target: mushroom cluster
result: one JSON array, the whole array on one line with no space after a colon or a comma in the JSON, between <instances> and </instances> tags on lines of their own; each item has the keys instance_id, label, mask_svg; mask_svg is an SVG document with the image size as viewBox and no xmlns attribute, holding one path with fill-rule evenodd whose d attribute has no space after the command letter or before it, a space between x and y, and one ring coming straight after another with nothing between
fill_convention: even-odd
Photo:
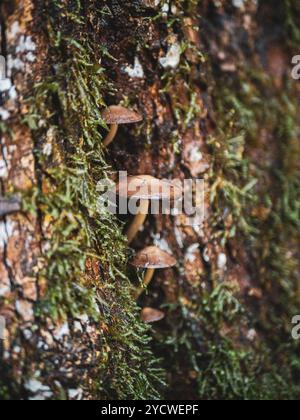
<instances>
[{"instance_id":1,"label":"mushroom cluster","mask_svg":"<svg viewBox=\"0 0 300 420\"><path fill-rule=\"evenodd\" d=\"M139 203L138 211L126 232L127 239L129 244L133 241L146 219L149 212L150 203L168 200L170 204L181 198L183 189L179 185L166 180L160 180L148 175L140 175L126 178L125 180L121 180L117 187L117 193L121 199L133 199ZM177 264L175 258L169 254L154 246L150 246L137 253L131 262L132 266L146 270L143 282L143 287L139 288L136 293L136 299L140 296L150 283L156 270L174 267ZM112 143L116 136L119 124L130 124L142 121L142 116L138 113L118 105L108 107L102 114L103 119L108 126L110 126L110 130L104 140L103 144L106 148ZM142 310L141 315L142 321L149 323L156 322L164 318L164 313L156 309L147 307Z\"/></svg>"}]
</instances>

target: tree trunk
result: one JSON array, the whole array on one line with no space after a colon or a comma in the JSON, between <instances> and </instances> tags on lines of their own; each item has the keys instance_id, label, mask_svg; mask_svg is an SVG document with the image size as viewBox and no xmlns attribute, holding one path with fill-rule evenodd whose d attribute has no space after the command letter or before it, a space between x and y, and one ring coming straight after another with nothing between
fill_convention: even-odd
<instances>
[{"instance_id":1,"label":"tree trunk","mask_svg":"<svg viewBox=\"0 0 300 420\"><path fill-rule=\"evenodd\" d=\"M6 61L6 76L0 83L1 146L0 167L1 185L0 216L0 314L5 322L4 338L1 342L0 397L4 399L278 399L299 398L299 343L291 338L292 320L299 302L299 194L300 190L299 145L299 84L292 78L290 63L300 39L298 6L289 0L281 1L181 0L161 2L149 0L62 1L52 0L1 0L1 53ZM104 179L116 179L117 171L127 171L129 175L151 175L160 179L203 179L205 186L205 218L202 225L189 225L187 215L150 215L130 247L123 233L130 218L99 214L97 184ZM136 291L140 286L135 270L129 268L128 259L135 251L154 244L177 259L176 268L156 271L147 291L135 302ZM120 125L115 139L106 149L101 145L108 131L102 113L106 106L119 104L140 112L144 122L130 125ZM150 328L140 318L141 307L161 309L166 317Z\"/></svg>"}]
</instances>

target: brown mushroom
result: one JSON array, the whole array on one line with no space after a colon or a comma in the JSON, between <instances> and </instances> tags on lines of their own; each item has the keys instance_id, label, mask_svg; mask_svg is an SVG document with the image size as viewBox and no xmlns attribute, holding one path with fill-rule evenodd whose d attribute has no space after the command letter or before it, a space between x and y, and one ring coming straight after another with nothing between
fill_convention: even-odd
<instances>
[{"instance_id":1,"label":"brown mushroom","mask_svg":"<svg viewBox=\"0 0 300 420\"><path fill-rule=\"evenodd\" d=\"M14 213L19 212L21 209L21 200L17 197L13 197L7 198L9 197L0 197L0 217L1 217Z\"/></svg>"},{"instance_id":2,"label":"brown mushroom","mask_svg":"<svg viewBox=\"0 0 300 420\"><path fill-rule=\"evenodd\" d=\"M152 308L148 307L145 307L141 312L141 320L146 323L150 323L157 322L163 319L164 319L165 315L162 311Z\"/></svg>"},{"instance_id":3,"label":"brown mushroom","mask_svg":"<svg viewBox=\"0 0 300 420\"><path fill-rule=\"evenodd\" d=\"M131 243L134 238L145 221L148 213L150 201L153 200L158 200L169 199L173 201L182 196L182 190L180 186L169 181L165 180L160 180L148 175L140 175L142 176L129 177L119 183L117 189L117 193L120 197L129 199L132 198L140 200L139 212L136 215L132 223L129 227L126 233L128 239L128 243Z\"/></svg>"},{"instance_id":4,"label":"brown mushroom","mask_svg":"<svg viewBox=\"0 0 300 420\"><path fill-rule=\"evenodd\" d=\"M110 125L110 130L103 143L106 148L114 139L117 133L118 127L121 124L127 124L136 123L142 121L142 116L138 113L134 111L129 110L123 107L118 105L119 106L111 106L106 109L102 114L102 116L107 125Z\"/></svg>"},{"instance_id":5,"label":"brown mushroom","mask_svg":"<svg viewBox=\"0 0 300 420\"><path fill-rule=\"evenodd\" d=\"M176 260L174 257L155 246L150 246L137 253L133 260L131 261L131 265L137 268L145 268L146 270L144 281L144 286L148 286L152 279L154 275L155 269L159 269L170 268L176 265ZM136 297L139 297L144 290L144 287L138 290Z\"/></svg>"}]
</instances>

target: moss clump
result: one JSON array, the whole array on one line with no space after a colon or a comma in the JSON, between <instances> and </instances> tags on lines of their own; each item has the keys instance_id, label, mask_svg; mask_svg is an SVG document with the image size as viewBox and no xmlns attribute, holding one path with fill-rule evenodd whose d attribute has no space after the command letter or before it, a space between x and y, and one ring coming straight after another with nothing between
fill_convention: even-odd
<instances>
[{"instance_id":1,"label":"moss clump","mask_svg":"<svg viewBox=\"0 0 300 420\"><path fill-rule=\"evenodd\" d=\"M101 216L97 208L97 181L108 178L110 169L103 158L101 127L106 128L100 112L104 105L103 95L114 88L106 81L103 68L99 64L102 52L94 33L102 16L101 10L94 1L85 4L77 1L70 1L65 4L52 0L44 3L46 38L49 43L48 59L49 66L41 81L35 85L32 98L27 100L31 110L25 120L32 130L36 148L35 152L39 186L27 200L27 209L38 213L44 236L43 259L39 273L39 285L47 285L44 297L36 307L36 314L42 322L46 315L56 319L73 319L85 313L99 325L103 326L101 330L97 373L89 383L84 385L87 392L93 398L142 399L158 398L162 380L162 370L157 368L156 360L149 350L149 328L139 321L138 309L132 297L132 287L125 274L127 261L126 242L113 215Z\"/></svg>"},{"instance_id":2,"label":"moss clump","mask_svg":"<svg viewBox=\"0 0 300 420\"><path fill-rule=\"evenodd\" d=\"M226 274L221 275L210 267L206 267L207 284L215 286L210 292L196 287L192 289L180 284L176 303L168 305L168 328L156 330L154 337L157 355L169 354L163 363L169 374L170 397L174 398L174 388L180 397L208 399L298 399L300 394L299 381L299 344L291 339L291 320L299 305L299 256L290 250L299 248L299 163L300 151L297 136L299 129L299 106L292 82L286 82L283 93L276 89L272 79L263 67L249 61L237 70L236 77L223 75L212 63L201 61L202 75L201 86L209 85L209 92L213 92L214 117L217 127L214 135L208 137L207 142L211 152L212 164L209 176L211 185L211 203L214 215L212 236L222 249L244 249L253 263L251 274L262 290L263 298L252 306L231 284ZM176 82L184 79L185 87L184 92L194 92L193 65L184 64L184 55L176 71L165 72L163 93L170 95L177 124L183 131L199 119L199 112L191 95L188 107L182 107L181 96L177 95ZM284 7L285 19L281 19L282 31L286 30L284 41L278 41L284 46L295 45L298 38L296 6L287 0ZM181 36L180 27L183 15L158 21ZM270 134L271 144L264 149L259 142L263 129ZM197 2L193 6L193 16L199 16L206 9ZM259 337L254 343L246 337L248 332L255 329ZM175 2L180 11L184 2ZM209 12L212 19L213 6ZM215 32L222 31L219 25ZM257 159L257 150L262 156ZM232 18L227 14L224 20Z\"/></svg>"},{"instance_id":3,"label":"moss clump","mask_svg":"<svg viewBox=\"0 0 300 420\"><path fill-rule=\"evenodd\" d=\"M300 389L297 380L299 373L298 360L299 344L291 339L291 320L299 304L298 286L299 268L299 259L296 253L289 251L299 245L299 203L300 169L299 164L300 150L297 138L300 123L298 102L293 80L286 80L283 90L278 90L264 68L251 68L248 63L247 69L241 69L236 79L226 79L226 90L220 78L216 84L216 89L219 93L216 101L220 115L221 129L228 126L236 136L240 136L242 130L243 137L220 141L221 158L215 160L216 166L215 174L222 172L221 181L216 180L219 191L214 197L222 209L229 206L232 216L230 223L218 224L217 228L223 231L224 245L239 234L239 241L255 263L253 269L263 291L263 301L255 312L250 308L252 321L261 335L259 346L251 351L254 357L248 365L251 369L249 379L253 387L250 394L251 398L272 399L299 399ZM264 149L259 142L263 135L261 130L267 130L270 135L270 142ZM286 16L289 23L285 26L290 29L292 20L290 3L286 1ZM287 48L293 38L286 33ZM262 156L256 158L258 148ZM230 187L226 192L228 183Z\"/></svg>"}]
</instances>

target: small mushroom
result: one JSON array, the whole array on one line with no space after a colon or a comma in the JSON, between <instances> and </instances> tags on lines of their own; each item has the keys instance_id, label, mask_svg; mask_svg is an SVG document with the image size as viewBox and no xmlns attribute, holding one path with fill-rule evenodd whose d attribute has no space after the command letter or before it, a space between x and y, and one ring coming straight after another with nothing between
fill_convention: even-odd
<instances>
[{"instance_id":1,"label":"small mushroom","mask_svg":"<svg viewBox=\"0 0 300 420\"><path fill-rule=\"evenodd\" d=\"M166 180L160 180L148 175L143 175L141 176L129 177L119 183L117 190L117 194L121 197L129 199L132 198L140 200L140 204L139 211L136 215L132 223L129 227L126 233L128 240L129 245L135 237L141 227L144 223L148 213L151 200L160 200L169 199L173 201L180 198L182 195L182 190L180 186Z\"/></svg>"},{"instance_id":2,"label":"small mushroom","mask_svg":"<svg viewBox=\"0 0 300 420\"><path fill-rule=\"evenodd\" d=\"M137 268L145 268L146 270L144 281L144 286L148 286L152 279L154 275L156 269L161 269L170 268L176 265L176 260L174 257L155 246L150 246L137 253L133 260L131 261L131 265ZM137 291L136 297L139 297L144 290L144 288L142 288Z\"/></svg>"},{"instance_id":3,"label":"small mushroom","mask_svg":"<svg viewBox=\"0 0 300 420\"><path fill-rule=\"evenodd\" d=\"M21 209L21 200L17 197L9 197L11 198L4 197L0 197L0 217L3 217L10 214L19 212Z\"/></svg>"},{"instance_id":4,"label":"small mushroom","mask_svg":"<svg viewBox=\"0 0 300 420\"><path fill-rule=\"evenodd\" d=\"M149 307L145 307L141 312L141 320L146 323L150 323L157 322L163 319L164 319L165 315L162 311Z\"/></svg>"},{"instance_id":5,"label":"small mushroom","mask_svg":"<svg viewBox=\"0 0 300 420\"><path fill-rule=\"evenodd\" d=\"M107 125L110 125L110 130L108 134L103 143L106 148L114 139L116 135L118 130L118 126L121 124L127 124L136 123L142 121L142 116L138 113L134 111L125 108L121 106L109 106L102 114L102 116Z\"/></svg>"}]
</instances>

